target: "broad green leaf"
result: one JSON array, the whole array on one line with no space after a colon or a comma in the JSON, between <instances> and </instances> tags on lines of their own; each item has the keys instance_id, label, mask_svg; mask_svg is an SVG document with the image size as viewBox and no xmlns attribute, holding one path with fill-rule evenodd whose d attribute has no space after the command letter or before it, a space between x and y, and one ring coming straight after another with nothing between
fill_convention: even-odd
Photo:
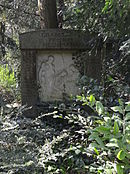
<instances>
[{"instance_id":1,"label":"broad green leaf","mask_svg":"<svg viewBox=\"0 0 130 174\"><path fill-rule=\"evenodd\" d=\"M111 146L111 148L113 144L113 147L120 147L120 141L116 138L109 138L110 140L108 144L108 146ZM118 135L119 135L119 134L118 133Z\"/></svg>"},{"instance_id":2,"label":"broad green leaf","mask_svg":"<svg viewBox=\"0 0 130 174\"><path fill-rule=\"evenodd\" d=\"M100 137L98 137L95 139L100 146L100 148L105 148L104 144Z\"/></svg>"},{"instance_id":3,"label":"broad green leaf","mask_svg":"<svg viewBox=\"0 0 130 174\"><path fill-rule=\"evenodd\" d=\"M92 95L90 95L89 100L91 104L91 106L94 106L95 102L95 97Z\"/></svg>"},{"instance_id":4,"label":"broad green leaf","mask_svg":"<svg viewBox=\"0 0 130 174\"><path fill-rule=\"evenodd\" d=\"M111 169L107 169L105 170L107 174L112 174L113 172L113 170Z\"/></svg>"},{"instance_id":5,"label":"broad green leaf","mask_svg":"<svg viewBox=\"0 0 130 174\"><path fill-rule=\"evenodd\" d=\"M126 148L129 150L125 152L126 159L127 157L130 161L130 157L129 148Z\"/></svg>"},{"instance_id":6,"label":"broad green leaf","mask_svg":"<svg viewBox=\"0 0 130 174\"><path fill-rule=\"evenodd\" d=\"M95 146L94 150L97 155L99 155L99 153L97 149L96 148Z\"/></svg>"},{"instance_id":7,"label":"broad green leaf","mask_svg":"<svg viewBox=\"0 0 130 174\"><path fill-rule=\"evenodd\" d=\"M125 107L125 111L130 111L130 104L129 104Z\"/></svg>"},{"instance_id":8,"label":"broad green leaf","mask_svg":"<svg viewBox=\"0 0 130 174\"><path fill-rule=\"evenodd\" d=\"M118 139L116 138L111 138L110 141L111 142L117 143L118 141Z\"/></svg>"},{"instance_id":9,"label":"broad green leaf","mask_svg":"<svg viewBox=\"0 0 130 174\"><path fill-rule=\"evenodd\" d=\"M98 137L98 133L97 132L93 132L88 138L90 140L94 140Z\"/></svg>"},{"instance_id":10,"label":"broad green leaf","mask_svg":"<svg viewBox=\"0 0 130 174\"><path fill-rule=\"evenodd\" d=\"M129 105L130 103L130 101L124 103L127 104Z\"/></svg>"},{"instance_id":11,"label":"broad green leaf","mask_svg":"<svg viewBox=\"0 0 130 174\"><path fill-rule=\"evenodd\" d=\"M125 121L126 121L130 120L130 112L126 114L125 117Z\"/></svg>"},{"instance_id":12,"label":"broad green leaf","mask_svg":"<svg viewBox=\"0 0 130 174\"><path fill-rule=\"evenodd\" d=\"M124 107L124 103L123 103L122 99L119 99L118 101L120 106L123 107Z\"/></svg>"},{"instance_id":13,"label":"broad green leaf","mask_svg":"<svg viewBox=\"0 0 130 174\"><path fill-rule=\"evenodd\" d=\"M81 10L77 8L76 11L76 13L80 13L81 11Z\"/></svg>"},{"instance_id":14,"label":"broad green leaf","mask_svg":"<svg viewBox=\"0 0 130 174\"><path fill-rule=\"evenodd\" d=\"M100 137L99 138L98 133L95 132L93 133L89 136L88 140L95 140L100 146L100 148L105 148L104 144Z\"/></svg>"},{"instance_id":15,"label":"broad green leaf","mask_svg":"<svg viewBox=\"0 0 130 174\"><path fill-rule=\"evenodd\" d=\"M48 172L52 171L53 167L49 165L48 168Z\"/></svg>"},{"instance_id":16,"label":"broad green leaf","mask_svg":"<svg viewBox=\"0 0 130 174\"><path fill-rule=\"evenodd\" d=\"M114 106L116 107L111 107L111 108L114 112L118 112L122 114L123 114L123 110L122 110L121 106Z\"/></svg>"},{"instance_id":17,"label":"broad green leaf","mask_svg":"<svg viewBox=\"0 0 130 174\"><path fill-rule=\"evenodd\" d=\"M116 135L118 132L119 134L119 127L117 122L115 120L114 125L113 133Z\"/></svg>"},{"instance_id":18,"label":"broad green leaf","mask_svg":"<svg viewBox=\"0 0 130 174\"><path fill-rule=\"evenodd\" d=\"M34 162L30 160L31 161L26 162L25 165L27 166L31 166L35 163Z\"/></svg>"},{"instance_id":19,"label":"broad green leaf","mask_svg":"<svg viewBox=\"0 0 130 174\"><path fill-rule=\"evenodd\" d=\"M81 151L82 150L76 149L75 152L76 155L79 155Z\"/></svg>"},{"instance_id":20,"label":"broad green leaf","mask_svg":"<svg viewBox=\"0 0 130 174\"><path fill-rule=\"evenodd\" d=\"M100 148L100 146L96 143L92 143L88 146L91 148L91 147L94 148Z\"/></svg>"},{"instance_id":21,"label":"broad green leaf","mask_svg":"<svg viewBox=\"0 0 130 174\"><path fill-rule=\"evenodd\" d=\"M114 81L114 80L109 74L108 79L108 81Z\"/></svg>"},{"instance_id":22,"label":"broad green leaf","mask_svg":"<svg viewBox=\"0 0 130 174\"><path fill-rule=\"evenodd\" d=\"M117 164L116 166L117 172L117 174L123 174L124 172L123 171L123 167L122 169L121 164Z\"/></svg>"},{"instance_id":23,"label":"broad green leaf","mask_svg":"<svg viewBox=\"0 0 130 174\"><path fill-rule=\"evenodd\" d=\"M125 152L122 150L120 150L117 155L117 157L119 160L123 160L125 157Z\"/></svg>"},{"instance_id":24,"label":"broad green leaf","mask_svg":"<svg viewBox=\"0 0 130 174\"><path fill-rule=\"evenodd\" d=\"M109 147L119 147L117 143L107 143L106 146Z\"/></svg>"},{"instance_id":25,"label":"broad green leaf","mask_svg":"<svg viewBox=\"0 0 130 174\"><path fill-rule=\"evenodd\" d=\"M100 127L96 127L98 128L94 129L101 133L109 133L110 132L110 128L109 127L101 126Z\"/></svg>"},{"instance_id":26,"label":"broad green leaf","mask_svg":"<svg viewBox=\"0 0 130 174\"><path fill-rule=\"evenodd\" d=\"M103 125L104 123L104 121L100 120L95 120L95 124L96 123L100 125Z\"/></svg>"},{"instance_id":27,"label":"broad green leaf","mask_svg":"<svg viewBox=\"0 0 130 174\"><path fill-rule=\"evenodd\" d=\"M78 96L76 96L78 100L82 100L82 96L76 95Z\"/></svg>"},{"instance_id":28,"label":"broad green leaf","mask_svg":"<svg viewBox=\"0 0 130 174\"><path fill-rule=\"evenodd\" d=\"M100 116L103 112L104 110L104 108L101 102L99 101L97 101L96 104L96 110Z\"/></svg>"},{"instance_id":29,"label":"broad green leaf","mask_svg":"<svg viewBox=\"0 0 130 174\"><path fill-rule=\"evenodd\" d=\"M77 148L74 146L70 145L70 151L75 151Z\"/></svg>"},{"instance_id":30,"label":"broad green leaf","mask_svg":"<svg viewBox=\"0 0 130 174\"><path fill-rule=\"evenodd\" d=\"M85 106L83 105L88 105L88 102L85 102L81 105Z\"/></svg>"},{"instance_id":31,"label":"broad green leaf","mask_svg":"<svg viewBox=\"0 0 130 174\"><path fill-rule=\"evenodd\" d=\"M104 8L103 7L102 12L106 12L109 8L109 2L106 2Z\"/></svg>"}]
</instances>

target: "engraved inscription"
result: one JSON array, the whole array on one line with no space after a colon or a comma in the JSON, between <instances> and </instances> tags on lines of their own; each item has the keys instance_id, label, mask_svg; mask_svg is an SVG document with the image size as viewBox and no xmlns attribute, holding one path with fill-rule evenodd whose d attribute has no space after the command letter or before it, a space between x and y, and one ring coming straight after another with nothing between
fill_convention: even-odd
<instances>
[{"instance_id":1,"label":"engraved inscription","mask_svg":"<svg viewBox=\"0 0 130 174\"><path fill-rule=\"evenodd\" d=\"M78 50L83 49L87 49L88 45L88 41L89 39L85 33L78 31L71 30L53 29L46 29L44 30L33 32L22 34L20 36L20 43L21 49L45 49L43 50L49 49L53 50L57 49Z\"/></svg>"}]
</instances>

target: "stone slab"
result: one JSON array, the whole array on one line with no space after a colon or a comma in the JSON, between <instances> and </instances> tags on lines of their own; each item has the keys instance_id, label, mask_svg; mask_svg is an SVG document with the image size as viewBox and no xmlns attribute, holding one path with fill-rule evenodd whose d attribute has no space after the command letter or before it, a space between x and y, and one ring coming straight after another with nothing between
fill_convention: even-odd
<instances>
[{"instance_id":1,"label":"stone slab","mask_svg":"<svg viewBox=\"0 0 130 174\"><path fill-rule=\"evenodd\" d=\"M20 47L23 51L24 49L41 50L49 50L47 49L56 50L85 50L90 47L89 44L89 43L91 36L85 32L76 30L55 29L44 29L44 30L28 32L26 33L20 34Z\"/></svg>"},{"instance_id":2,"label":"stone slab","mask_svg":"<svg viewBox=\"0 0 130 174\"><path fill-rule=\"evenodd\" d=\"M74 61L72 58L73 51L39 51L37 55L37 83L39 87L39 97L41 102L52 101L54 101L63 100L65 96L66 97L70 98L71 95L75 96L79 92L79 88L77 84L79 77L79 72L74 63Z\"/></svg>"}]
</instances>

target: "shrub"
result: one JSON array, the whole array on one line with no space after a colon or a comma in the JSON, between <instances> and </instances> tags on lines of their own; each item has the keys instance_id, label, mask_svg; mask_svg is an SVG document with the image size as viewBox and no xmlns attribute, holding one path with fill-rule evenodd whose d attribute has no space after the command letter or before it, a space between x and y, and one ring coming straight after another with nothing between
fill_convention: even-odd
<instances>
[{"instance_id":1,"label":"shrub","mask_svg":"<svg viewBox=\"0 0 130 174\"><path fill-rule=\"evenodd\" d=\"M90 173L93 174L97 173L108 174L115 174L113 173L122 174L127 173L130 167L129 163L130 161L129 147L130 143L129 139L130 137L130 129L129 125L130 119L130 103L124 103L120 100L118 101L120 105L109 108L104 106L100 101L96 101L95 97L93 95L85 97L84 95L76 97L80 101L84 102L83 105L89 105L98 115L90 115L85 114L81 116L80 113L67 115L65 118L60 117L62 123L62 119L67 119L71 129L66 130L65 128L65 132L59 136L54 138L53 141L49 142L47 141L40 151L40 156L39 160L40 164L44 167L47 173L53 173L84 174Z\"/></svg>"},{"instance_id":2,"label":"shrub","mask_svg":"<svg viewBox=\"0 0 130 174\"><path fill-rule=\"evenodd\" d=\"M16 88L16 82L14 72L11 68L11 71L7 65L2 66L1 64L0 66L0 85L5 88L9 90L15 88Z\"/></svg>"}]
</instances>

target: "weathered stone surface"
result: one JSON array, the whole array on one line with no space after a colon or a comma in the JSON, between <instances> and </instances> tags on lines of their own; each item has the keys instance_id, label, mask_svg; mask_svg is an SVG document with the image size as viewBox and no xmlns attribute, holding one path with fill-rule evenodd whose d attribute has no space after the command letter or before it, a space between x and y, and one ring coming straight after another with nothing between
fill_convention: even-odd
<instances>
[{"instance_id":1,"label":"weathered stone surface","mask_svg":"<svg viewBox=\"0 0 130 174\"><path fill-rule=\"evenodd\" d=\"M36 31L20 34L20 48L22 52L21 69L21 87L22 103L23 105L32 106L33 109L29 110L26 114L28 116L35 117L37 114L37 104L42 102L55 101L63 100L65 97L78 94L78 90L77 81L80 74L79 72L78 66L75 66L75 61L73 55L77 54L77 52L85 51L90 49L89 41L90 41L92 36L84 32L71 30L55 29L43 29L45 30ZM89 58L88 63L86 71L88 76L92 77L97 78L100 73L101 69L101 52L98 50L98 54L94 54Z\"/></svg>"},{"instance_id":2,"label":"weathered stone surface","mask_svg":"<svg viewBox=\"0 0 130 174\"><path fill-rule=\"evenodd\" d=\"M80 31L71 30L55 29L43 29L45 30L36 31L20 34L20 45L21 49L32 49L45 50L49 49L54 50L75 50L80 50L89 48L89 46L88 42L90 39L90 35L87 34L87 33Z\"/></svg>"},{"instance_id":3,"label":"weathered stone surface","mask_svg":"<svg viewBox=\"0 0 130 174\"><path fill-rule=\"evenodd\" d=\"M39 87L39 96L41 101L48 101L63 100L63 98L69 96L78 94L78 85L76 85L78 80L79 75L79 71L76 68L72 59L72 51L40 51L38 52L37 61L37 83Z\"/></svg>"},{"instance_id":4,"label":"weathered stone surface","mask_svg":"<svg viewBox=\"0 0 130 174\"><path fill-rule=\"evenodd\" d=\"M28 107L34 107L30 110L26 111L27 112L23 114L26 114L27 116L31 116L30 115L35 117L37 115L36 111L36 107L38 96L37 86L36 75L36 51L32 50L24 50L26 51L22 51L21 64L21 91L22 105L26 105Z\"/></svg>"}]
</instances>

